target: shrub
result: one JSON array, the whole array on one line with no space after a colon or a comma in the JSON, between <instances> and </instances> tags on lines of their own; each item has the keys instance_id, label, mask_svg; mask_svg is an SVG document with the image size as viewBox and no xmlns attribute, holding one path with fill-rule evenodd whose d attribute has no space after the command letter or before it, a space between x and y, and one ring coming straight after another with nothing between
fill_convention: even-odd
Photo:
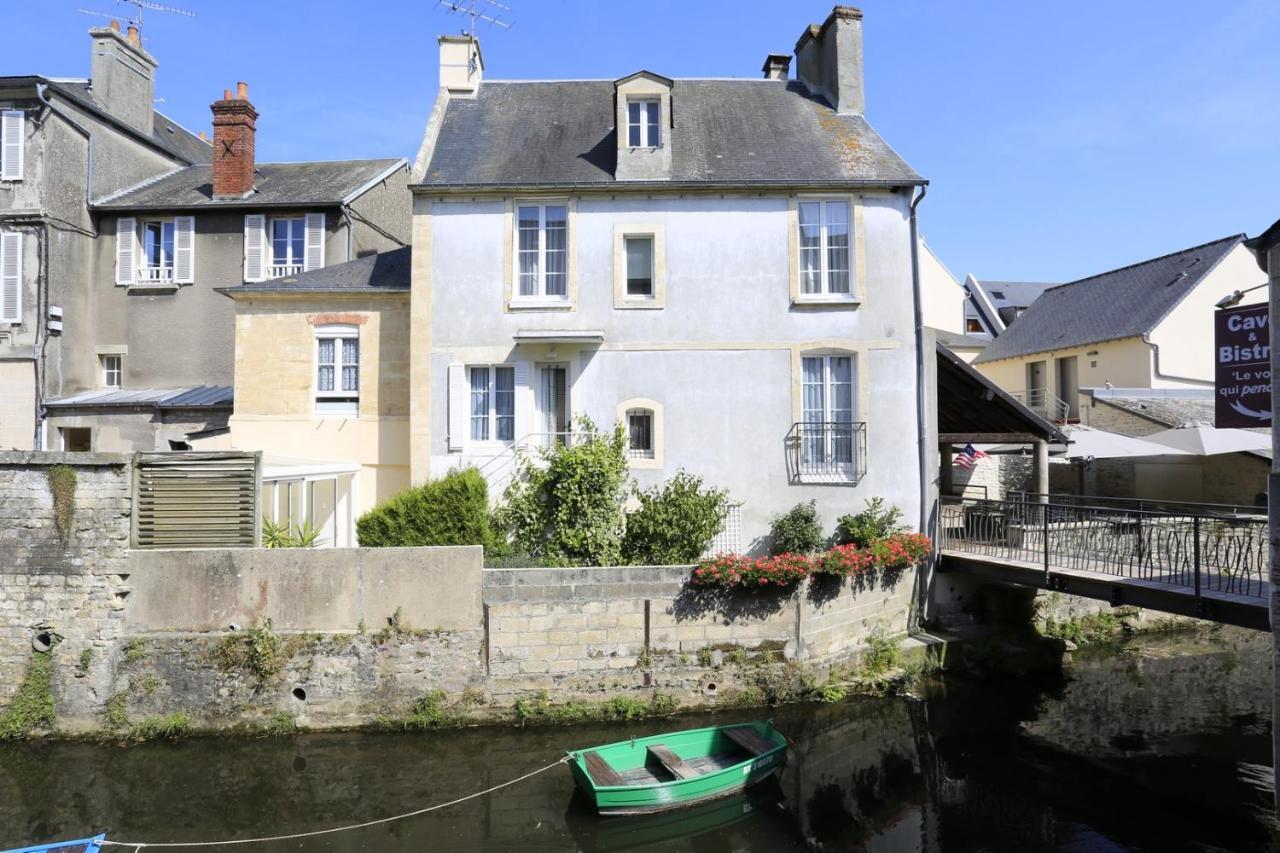
<instances>
[{"instance_id":1,"label":"shrub","mask_svg":"<svg viewBox=\"0 0 1280 853\"><path fill-rule=\"evenodd\" d=\"M931 550L931 541L927 535L915 533L897 533L875 541L870 545L870 551L878 568L885 570L905 569L922 561Z\"/></svg>"},{"instance_id":2,"label":"shrub","mask_svg":"<svg viewBox=\"0 0 1280 853\"><path fill-rule=\"evenodd\" d=\"M865 508L860 513L846 515L840 518L837 529L838 535L842 542L866 546L877 540L904 531L905 527L901 523L902 512L897 506L885 507L883 499L877 496L867 500Z\"/></svg>"},{"instance_id":3,"label":"shrub","mask_svg":"<svg viewBox=\"0 0 1280 853\"><path fill-rule=\"evenodd\" d=\"M858 576L871 572L875 567L875 556L869 551L860 548L856 545L848 544L833 547L814 561L814 571L818 573L842 577Z\"/></svg>"},{"instance_id":4,"label":"shrub","mask_svg":"<svg viewBox=\"0 0 1280 853\"><path fill-rule=\"evenodd\" d=\"M622 549L624 561L633 564L665 565L690 563L699 559L723 525L729 509L727 492L713 488L703 488L701 478L681 470L660 487L634 491L641 507L627 517Z\"/></svg>"},{"instance_id":5,"label":"shrub","mask_svg":"<svg viewBox=\"0 0 1280 853\"><path fill-rule=\"evenodd\" d=\"M553 565L611 565L621 563L625 518L622 506L627 482L626 436L620 426L607 436L594 436L595 425L585 417L579 420L578 431L588 436L571 444L556 444L520 461L515 479L506 490L504 505L494 515L501 530L510 536L514 549Z\"/></svg>"},{"instance_id":6,"label":"shrub","mask_svg":"<svg viewBox=\"0 0 1280 853\"><path fill-rule=\"evenodd\" d=\"M730 555L724 555L702 562L694 571L690 581L694 586L730 588L738 586L756 588L771 586L780 587L789 587L803 580L813 571L813 560L806 555L786 553L766 558L753 558Z\"/></svg>"},{"instance_id":7,"label":"shrub","mask_svg":"<svg viewBox=\"0 0 1280 853\"><path fill-rule=\"evenodd\" d=\"M452 471L443 477L409 489L363 515L357 522L358 543L365 547L389 547L455 545L491 545L493 540L489 520L488 493L486 481L474 467Z\"/></svg>"},{"instance_id":8,"label":"shrub","mask_svg":"<svg viewBox=\"0 0 1280 853\"><path fill-rule=\"evenodd\" d=\"M771 524L771 553L777 555L789 553L794 554L808 554L820 550L824 543L821 526L817 517L816 502L812 500L807 503L798 504L788 511L773 518Z\"/></svg>"},{"instance_id":9,"label":"shrub","mask_svg":"<svg viewBox=\"0 0 1280 853\"><path fill-rule=\"evenodd\" d=\"M308 548L321 546L326 542L320 535L320 531L307 522L302 525L290 528L288 524L276 524L264 515L261 522L262 528L262 545L267 548Z\"/></svg>"}]
</instances>

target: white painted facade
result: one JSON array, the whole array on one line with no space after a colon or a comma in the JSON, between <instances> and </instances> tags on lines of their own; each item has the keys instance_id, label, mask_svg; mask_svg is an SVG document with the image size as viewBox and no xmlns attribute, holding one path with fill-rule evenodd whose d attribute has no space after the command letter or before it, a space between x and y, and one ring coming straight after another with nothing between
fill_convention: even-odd
<instances>
[{"instance_id":1,"label":"white painted facade","mask_svg":"<svg viewBox=\"0 0 1280 853\"><path fill-rule=\"evenodd\" d=\"M569 208L568 302L555 308L513 308L512 219L508 212L519 198L420 195L415 201L414 323L429 322L430 364L413 360L428 371L413 386L429 393L429 430L414 428L415 441L426 440L432 477L460 465L476 464L499 489L509 474L513 446L532 443L566 418L589 417L601 429L611 429L633 401L650 401L656 417L654 458L636 460L632 474L643 485L658 483L683 468L741 501L742 550L763 548L771 517L801 502L816 498L826 530L877 494L903 509L907 518L918 518L921 498L918 464L917 370L908 190L840 194L851 206L856 301L803 305L793 299L797 194L594 193L556 200ZM822 354L853 359L855 423L866 423L865 476L832 484L797 483L788 470L787 436L802 417L801 359ZM467 427L471 399L465 366L509 365L514 383L514 441L473 441ZM663 306L638 310L618 304L615 293L617 235L657 231ZM545 364L565 367L567 412L551 418L539 382ZM422 286L430 287L429 314L419 300ZM430 240L430 252L421 252L420 239ZM537 335L552 336L555 342L534 342Z\"/></svg>"}]
</instances>

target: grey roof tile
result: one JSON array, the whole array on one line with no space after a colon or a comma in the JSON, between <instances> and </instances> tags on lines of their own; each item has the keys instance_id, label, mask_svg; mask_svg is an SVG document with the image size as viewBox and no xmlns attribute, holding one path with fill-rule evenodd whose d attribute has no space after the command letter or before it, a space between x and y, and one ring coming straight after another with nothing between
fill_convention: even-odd
<instances>
[{"instance_id":1,"label":"grey roof tile","mask_svg":"<svg viewBox=\"0 0 1280 853\"><path fill-rule=\"evenodd\" d=\"M260 282L246 283L237 287L220 288L219 292L233 297L238 294L266 293L363 292L407 292L410 288L411 251L409 246L286 277Z\"/></svg>"},{"instance_id":2,"label":"grey roof tile","mask_svg":"<svg viewBox=\"0 0 1280 853\"><path fill-rule=\"evenodd\" d=\"M337 205L358 189L400 165L407 165L403 159L381 159L287 163L263 163L256 166L255 193L244 199L215 200L212 195L212 167L207 165L187 167L145 182L95 202L95 210L119 210L216 208L247 208L326 205Z\"/></svg>"},{"instance_id":3,"label":"grey roof tile","mask_svg":"<svg viewBox=\"0 0 1280 853\"><path fill-rule=\"evenodd\" d=\"M139 136L146 138L161 149L189 164L208 164L212 158L212 149L211 145L161 113L155 111L152 134L148 137L120 121L116 123ZM93 95L89 81L60 81L48 80L49 88L86 107L110 118L109 114Z\"/></svg>"},{"instance_id":4,"label":"grey roof tile","mask_svg":"<svg viewBox=\"0 0 1280 853\"><path fill-rule=\"evenodd\" d=\"M991 338L983 335L963 334L941 329L933 328L935 335L936 342L953 350L958 348L963 349L984 348L992 342Z\"/></svg>"},{"instance_id":5,"label":"grey roof tile","mask_svg":"<svg viewBox=\"0 0 1280 853\"><path fill-rule=\"evenodd\" d=\"M1041 352L1142 335L1150 331L1189 293L1220 260L1243 240L1243 235L1234 235L1208 243L1045 290L973 363L979 364Z\"/></svg>"},{"instance_id":6,"label":"grey roof tile","mask_svg":"<svg viewBox=\"0 0 1280 853\"><path fill-rule=\"evenodd\" d=\"M85 391L46 401L47 406L55 408L100 407L151 407L162 408L185 407L230 407L233 401L232 386L220 386L202 385L191 387L172 389L100 389Z\"/></svg>"},{"instance_id":7,"label":"grey roof tile","mask_svg":"<svg viewBox=\"0 0 1280 853\"><path fill-rule=\"evenodd\" d=\"M924 181L860 116L839 116L824 101L810 97L802 85L794 81L681 79L672 84L674 127L668 131L672 152L671 182L742 184L916 184ZM420 186L612 185L616 159L613 81L489 81L482 84L476 97L452 99L447 105L432 155Z\"/></svg>"}]
</instances>

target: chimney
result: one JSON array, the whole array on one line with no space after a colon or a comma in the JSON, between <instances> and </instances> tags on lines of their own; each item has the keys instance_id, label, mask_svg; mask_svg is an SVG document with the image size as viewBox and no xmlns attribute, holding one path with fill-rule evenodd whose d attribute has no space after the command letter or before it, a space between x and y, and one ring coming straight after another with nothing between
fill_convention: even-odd
<instances>
[{"instance_id":1,"label":"chimney","mask_svg":"<svg viewBox=\"0 0 1280 853\"><path fill-rule=\"evenodd\" d=\"M821 26L809 25L796 43L797 77L811 93L825 98L839 115L861 115L865 108L862 44L862 11L856 8L845 6L836 6Z\"/></svg>"},{"instance_id":2,"label":"chimney","mask_svg":"<svg viewBox=\"0 0 1280 853\"><path fill-rule=\"evenodd\" d=\"M789 75L789 69L791 58L789 54L769 54L763 66L764 78L772 80L787 80Z\"/></svg>"},{"instance_id":3,"label":"chimney","mask_svg":"<svg viewBox=\"0 0 1280 853\"><path fill-rule=\"evenodd\" d=\"M468 35L443 35L438 38L440 51L439 56L439 85L447 90L452 96L474 96L480 87L483 74L483 62L478 40Z\"/></svg>"},{"instance_id":4,"label":"chimney","mask_svg":"<svg viewBox=\"0 0 1280 853\"><path fill-rule=\"evenodd\" d=\"M141 45L137 27L129 26L127 35L121 35L119 22L113 20L110 26L90 29L92 42L91 89L94 98L109 114L148 136L152 133L154 122L154 77L158 63Z\"/></svg>"},{"instance_id":5,"label":"chimney","mask_svg":"<svg viewBox=\"0 0 1280 853\"><path fill-rule=\"evenodd\" d=\"M214 138L212 156L212 190L214 199L238 199L247 197L254 191L256 121L258 114L248 99L247 83L239 82L235 98L229 90L224 90L224 98L212 104Z\"/></svg>"}]
</instances>

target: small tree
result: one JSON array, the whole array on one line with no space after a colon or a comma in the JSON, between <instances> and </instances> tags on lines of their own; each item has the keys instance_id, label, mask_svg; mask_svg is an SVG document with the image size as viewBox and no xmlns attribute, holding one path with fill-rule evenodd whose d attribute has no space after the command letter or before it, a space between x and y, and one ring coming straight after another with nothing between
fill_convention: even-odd
<instances>
[{"instance_id":1,"label":"small tree","mask_svg":"<svg viewBox=\"0 0 1280 853\"><path fill-rule=\"evenodd\" d=\"M811 500L807 503L801 503L784 513L774 517L771 522L771 553L775 555L786 553L801 554L808 554L821 550L824 540L816 509L816 501Z\"/></svg>"},{"instance_id":2,"label":"small tree","mask_svg":"<svg viewBox=\"0 0 1280 853\"><path fill-rule=\"evenodd\" d=\"M623 503L627 484L626 437L620 425L611 435L596 436L594 423L585 417L579 420L577 432L587 437L570 444L556 444L520 461L515 478L506 490L504 504L494 514L496 525L510 537L513 549L552 565L609 565L621 562L624 525Z\"/></svg>"},{"instance_id":3,"label":"small tree","mask_svg":"<svg viewBox=\"0 0 1280 853\"><path fill-rule=\"evenodd\" d=\"M860 546L866 546L875 541L905 530L905 526L901 524L902 510L895 506L885 507L884 499L877 496L866 500L866 506L861 512L843 516L839 521L837 530L840 540Z\"/></svg>"},{"instance_id":4,"label":"small tree","mask_svg":"<svg viewBox=\"0 0 1280 853\"><path fill-rule=\"evenodd\" d=\"M699 559L712 540L721 529L730 507L726 491L713 488L703 488L701 478L680 470L663 485L634 493L641 507L628 516L622 549L624 559L631 564L667 565L691 563Z\"/></svg>"},{"instance_id":5,"label":"small tree","mask_svg":"<svg viewBox=\"0 0 1280 853\"><path fill-rule=\"evenodd\" d=\"M391 547L457 545L492 545L493 538L489 522L487 482L474 467L449 472L446 476L409 489L363 515L356 523L359 545L367 547Z\"/></svg>"}]
</instances>

